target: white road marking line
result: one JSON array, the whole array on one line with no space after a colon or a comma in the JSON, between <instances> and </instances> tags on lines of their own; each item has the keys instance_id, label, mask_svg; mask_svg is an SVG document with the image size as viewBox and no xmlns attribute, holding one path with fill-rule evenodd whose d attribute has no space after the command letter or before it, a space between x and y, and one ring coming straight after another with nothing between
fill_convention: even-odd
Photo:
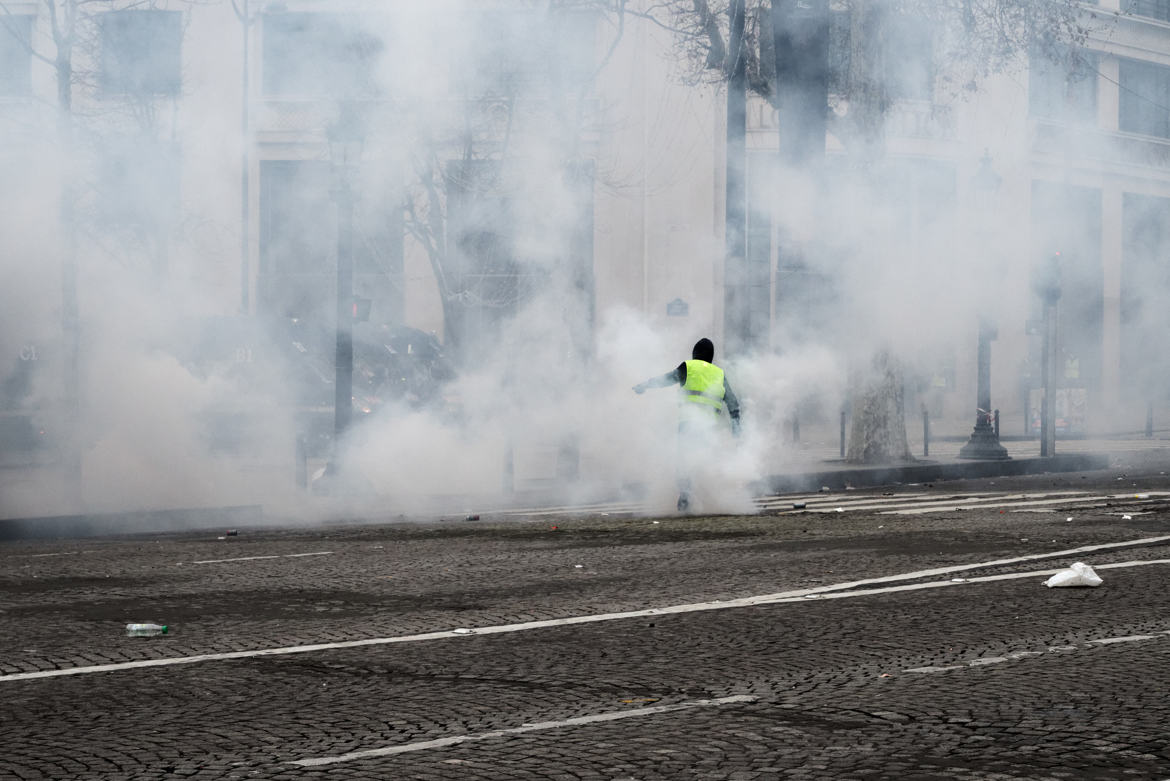
<instances>
[{"instance_id":1,"label":"white road marking line","mask_svg":"<svg viewBox=\"0 0 1170 781\"><path fill-rule=\"evenodd\" d=\"M922 514L929 512L940 512L967 509L992 509L1000 507L1009 507L1018 508L1081 504L1105 501L1114 501L1137 498L1130 494L1120 495L1092 495L1080 497L1069 497L1065 498L980 504L976 505L964 502L947 504L929 508L913 507L897 510L888 510L881 513L905 515ZM1157 496L1164 496L1167 494L1157 494Z\"/></svg>"},{"instance_id":2,"label":"white road marking line","mask_svg":"<svg viewBox=\"0 0 1170 781\"><path fill-rule=\"evenodd\" d=\"M254 657L283 655L473 636L479 636L626 619L802 601L811 595L827 598L842 598L900 591L961 585L951 580L859 591L860 587L947 575L952 573L1059 557L1072 557L1095 551L1154 544L1170 541L1170 535L1101 544L971 564L956 565L836 584L722 601L685 604L612 613L576 616L474 628L472 635L454 630L442 630L418 634L232 652L214 653L0 675L0 682L43 678ZM1047 570L1042 572L1013 573L964 579L962 584L1019 578L1050 574L1060 570ZM1095 565L1095 569L1170 562L1170 559L1145 562L1129 562L1122 565Z\"/></svg>"},{"instance_id":3,"label":"white road marking line","mask_svg":"<svg viewBox=\"0 0 1170 781\"><path fill-rule=\"evenodd\" d=\"M838 507L848 510L891 510L898 507L927 512L953 511L977 504L980 509L1008 505L1002 504L988 504L997 500L1017 507L1028 506L1030 502L1054 504L1086 502L1098 500L1133 500L1170 497L1170 493L1164 492L1145 493L1140 497L1134 494L1107 495L1075 490L1065 491L1011 493L1001 491L958 495L941 492L879 496L868 494L859 496L842 493L779 494L753 498L753 502L759 510L787 510L778 514L794 514L804 512L836 512ZM501 511L500 516L520 516L543 517L594 512L644 514L652 509L647 503L616 502L610 503L513 508ZM791 508L792 504L805 504L803 508Z\"/></svg>"},{"instance_id":4,"label":"white road marking line","mask_svg":"<svg viewBox=\"0 0 1170 781\"><path fill-rule=\"evenodd\" d=\"M562 505L516 508L511 508L501 511L500 515L537 515L552 514L564 512L623 511L636 511L644 506L640 503L600 503L576 505Z\"/></svg>"},{"instance_id":5,"label":"white road marking line","mask_svg":"<svg viewBox=\"0 0 1170 781\"><path fill-rule=\"evenodd\" d=\"M554 508L547 508L539 510L525 510L507 511L502 515L513 516L538 517L573 514L595 513L599 512L610 513L637 513L642 512L646 509L646 505L623 505L619 506L606 506L590 508L578 507Z\"/></svg>"},{"instance_id":6,"label":"white road marking line","mask_svg":"<svg viewBox=\"0 0 1170 781\"><path fill-rule=\"evenodd\" d=\"M786 596L774 599L760 599L754 604L774 604L799 602L809 598L828 599L838 599L939 588L968 583L981 583L1050 576L1065 568L1050 569L1017 572L961 579L954 579L868 589L860 589L830 593L807 594L802 597L792 597ZM1157 559L1153 560L1136 560L1118 563L1094 565L1099 570L1170 564L1170 559Z\"/></svg>"},{"instance_id":7,"label":"white road marking line","mask_svg":"<svg viewBox=\"0 0 1170 781\"><path fill-rule=\"evenodd\" d=\"M445 747L466 742L544 730L606 722L695 708L756 702L756 696L738 695L712 699L695 700L674 704L643 707L619 711L613 711L555 721L527 724L517 727L484 732L352 752L334 756L290 761L291 764L312 767L370 758Z\"/></svg>"},{"instance_id":8,"label":"white road marking line","mask_svg":"<svg viewBox=\"0 0 1170 781\"><path fill-rule=\"evenodd\" d=\"M254 556L211 560L202 560L190 562L192 564L205 564L248 561L262 560L282 558L289 558L315 556L332 555L332 551L291 554Z\"/></svg>"},{"instance_id":9,"label":"white road marking line","mask_svg":"<svg viewBox=\"0 0 1170 781\"><path fill-rule=\"evenodd\" d=\"M1119 637L1094 640L1088 641L1090 643L1104 645L1141 641L1151 639L1155 639L1158 635L1132 635Z\"/></svg>"},{"instance_id":10,"label":"white road marking line","mask_svg":"<svg viewBox=\"0 0 1170 781\"><path fill-rule=\"evenodd\" d=\"M914 494L891 496L864 496L856 497L828 496L821 494L819 499L815 498L802 501L811 509L823 506L854 508L863 508L902 504L912 506L917 506L935 503L940 504L953 503L960 501L982 502L1003 499L1041 498L1053 495L1019 494L1008 494L1001 492L996 493L955 495L951 494ZM779 501L769 498L759 504L768 504L785 505L787 501ZM1066 496L1081 495L1087 492L1067 492Z\"/></svg>"},{"instance_id":11,"label":"white road marking line","mask_svg":"<svg viewBox=\"0 0 1170 781\"><path fill-rule=\"evenodd\" d=\"M955 664L904 669L903 672L927 674L995 664L1036 656L1088 649L1094 646L1145 641L1170 636L1170 630L1151 635L1134 635L1090 640L1077 645L1053 646L1043 651L1020 651L998 657L984 657L966 660Z\"/></svg>"},{"instance_id":12,"label":"white road marking line","mask_svg":"<svg viewBox=\"0 0 1170 781\"><path fill-rule=\"evenodd\" d=\"M885 514L911 514L946 511L958 509L985 509L1008 506L1017 507L1074 504L1098 501L1115 501L1128 498L1133 502L1137 497L1122 495L1091 494L1087 492L1070 492L1058 494L999 494L972 498L955 496L913 500L850 500L824 503L831 513L839 506L849 510L878 510ZM818 507L809 507L809 511L818 512L826 511Z\"/></svg>"}]
</instances>

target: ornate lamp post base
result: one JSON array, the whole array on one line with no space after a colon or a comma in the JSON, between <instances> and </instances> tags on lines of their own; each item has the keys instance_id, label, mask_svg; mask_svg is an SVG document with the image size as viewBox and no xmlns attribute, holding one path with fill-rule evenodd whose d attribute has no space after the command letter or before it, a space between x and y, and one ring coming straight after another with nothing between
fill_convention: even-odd
<instances>
[{"instance_id":1,"label":"ornate lamp post base","mask_svg":"<svg viewBox=\"0 0 1170 781\"><path fill-rule=\"evenodd\" d=\"M980 422L975 427L968 441L959 451L959 458L970 459L995 460L1006 460L1010 459L1006 449L1000 443L993 428L988 423Z\"/></svg>"}]
</instances>

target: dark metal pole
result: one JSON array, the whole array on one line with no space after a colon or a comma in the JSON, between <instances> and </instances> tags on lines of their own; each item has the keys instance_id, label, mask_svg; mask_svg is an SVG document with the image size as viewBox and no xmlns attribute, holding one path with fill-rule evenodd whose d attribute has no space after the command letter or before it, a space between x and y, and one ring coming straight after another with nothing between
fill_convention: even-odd
<instances>
[{"instance_id":1,"label":"dark metal pole","mask_svg":"<svg viewBox=\"0 0 1170 781\"><path fill-rule=\"evenodd\" d=\"M843 407L840 414L840 457L844 459L846 452L846 411Z\"/></svg>"},{"instance_id":2,"label":"dark metal pole","mask_svg":"<svg viewBox=\"0 0 1170 781\"><path fill-rule=\"evenodd\" d=\"M353 354L352 338L353 320L352 242L353 234L353 198L346 171L341 171L342 179L336 193L337 207L337 336L336 352L334 457L337 457L336 449L350 422L352 410L352 388Z\"/></svg>"},{"instance_id":3,"label":"dark metal pole","mask_svg":"<svg viewBox=\"0 0 1170 781\"><path fill-rule=\"evenodd\" d=\"M1045 457L1050 455L1048 437L1050 424L1049 413L1051 393L1049 363L1050 341L1049 321L1051 317L1051 308L1046 302L1043 311L1043 335L1041 345L1041 384L1042 388L1041 407L1040 456Z\"/></svg>"},{"instance_id":4,"label":"dark metal pole","mask_svg":"<svg viewBox=\"0 0 1170 781\"><path fill-rule=\"evenodd\" d=\"M1041 457L1055 456L1055 402L1053 385L1056 371L1055 364L1057 349L1057 328L1056 307L1061 295L1061 253L1054 253L1036 271L1034 286L1043 303L1041 357L1041 383L1043 388L1041 404Z\"/></svg>"},{"instance_id":5,"label":"dark metal pole","mask_svg":"<svg viewBox=\"0 0 1170 781\"><path fill-rule=\"evenodd\" d=\"M250 20L249 0L243 0L241 14L243 37L242 55L243 59L241 86L242 93L241 100L241 314L248 314L250 310L250 255L249 251L250 221L249 175L250 171L249 144L250 61L249 50Z\"/></svg>"},{"instance_id":6,"label":"dark metal pole","mask_svg":"<svg viewBox=\"0 0 1170 781\"><path fill-rule=\"evenodd\" d=\"M929 411L924 403L922 407L923 435L923 457L929 457L930 430L930 426Z\"/></svg>"},{"instance_id":7,"label":"dark metal pole","mask_svg":"<svg viewBox=\"0 0 1170 781\"><path fill-rule=\"evenodd\" d=\"M294 458L295 484L300 488L306 488L308 484L307 457L307 443L304 435L297 435L295 442L295 454Z\"/></svg>"},{"instance_id":8,"label":"dark metal pole","mask_svg":"<svg viewBox=\"0 0 1170 781\"><path fill-rule=\"evenodd\" d=\"M1054 381L1056 372L1057 334L1057 320L1055 314L1055 303L1046 303L1044 310L1044 336L1042 344L1042 384L1044 389L1041 410L1042 415L1041 428L1041 457L1055 456L1055 394Z\"/></svg>"},{"instance_id":9,"label":"dark metal pole","mask_svg":"<svg viewBox=\"0 0 1170 781\"><path fill-rule=\"evenodd\" d=\"M726 111L725 220L724 310L725 352L729 355L737 355L747 350L751 338L750 309L746 255L746 230L747 212L745 178L746 174L746 55L744 43L745 17L745 0L732 0L728 10L730 30L728 55L729 63Z\"/></svg>"}]
</instances>

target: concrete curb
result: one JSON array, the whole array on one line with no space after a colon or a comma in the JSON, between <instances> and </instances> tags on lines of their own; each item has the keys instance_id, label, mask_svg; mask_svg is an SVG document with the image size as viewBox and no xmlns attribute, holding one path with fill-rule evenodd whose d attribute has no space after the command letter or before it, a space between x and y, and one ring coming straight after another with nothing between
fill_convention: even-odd
<instances>
[{"instance_id":1,"label":"concrete curb","mask_svg":"<svg viewBox=\"0 0 1170 781\"><path fill-rule=\"evenodd\" d=\"M816 491L823 487L841 491L846 487L874 487L883 485L1040 474L1047 472L1073 472L1106 469L1110 464L1110 456L1103 454L1058 454L1051 457L1043 457L983 461L945 462L918 461L904 464L873 467L845 465L835 469L816 472L770 476L756 485L759 493L770 493Z\"/></svg>"},{"instance_id":2,"label":"concrete curb","mask_svg":"<svg viewBox=\"0 0 1170 781\"><path fill-rule=\"evenodd\" d=\"M259 523L263 517L263 509L259 504L225 507L168 509L145 511L81 514L77 515L0 519L0 541L28 539L45 539L95 537L111 535L111 529L118 530L113 534L126 535L220 527L228 528L235 526Z\"/></svg>"},{"instance_id":3,"label":"concrete curb","mask_svg":"<svg viewBox=\"0 0 1170 781\"><path fill-rule=\"evenodd\" d=\"M982 461L935 461L921 460L903 464L866 467L831 461L832 468L802 473L774 475L752 484L751 488L758 495L792 492L813 492L825 487L836 490L900 484L1040 474L1047 472L1074 472L1107 469L1110 465L1110 456L1102 453L1071 453L1045 458L1037 457ZM257 525L264 521L262 505L234 506L0 519L0 541L96 537L110 535L129 535ZM472 497L447 497L455 507L461 505L480 507L488 513L521 503L538 505L563 501L563 493L518 493L501 503L500 498ZM609 497L609 501L637 501L639 491L630 495ZM341 511L343 516L358 520L363 514ZM366 521L389 521L388 517L367 517Z\"/></svg>"}]
</instances>

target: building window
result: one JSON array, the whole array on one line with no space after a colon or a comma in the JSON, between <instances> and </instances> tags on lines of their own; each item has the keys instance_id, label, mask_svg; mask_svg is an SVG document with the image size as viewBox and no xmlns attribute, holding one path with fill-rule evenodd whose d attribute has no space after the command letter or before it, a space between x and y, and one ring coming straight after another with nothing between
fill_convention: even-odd
<instances>
[{"instance_id":1,"label":"building window","mask_svg":"<svg viewBox=\"0 0 1170 781\"><path fill-rule=\"evenodd\" d=\"M265 96L369 96L377 93L375 68L385 48L381 38L364 30L361 17L340 14L318 13L273 13L264 17L263 30L262 86Z\"/></svg>"},{"instance_id":2,"label":"building window","mask_svg":"<svg viewBox=\"0 0 1170 781\"><path fill-rule=\"evenodd\" d=\"M1146 62L1122 59L1120 63L1119 79L1120 85L1119 126L1122 131L1138 133L1170 139L1170 68Z\"/></svg>"},{"instance_id":3,"label":"building window","mask_svg":"<svg viewBox=\"0 0 1170 781\"><path fill-rule=\"evenodd\" d=\"M104 93L137 96L161 95L172 96L179 94L181 80L181 59L182 19L180 11L128 10L108 12L100 17L101 55L100 60L99 83Z\"/></svg>"},{"instance_id":4,"label":"building window","mask_svg":"<svg viewBox=\"0 0 1170 781\"><path fill-rule=\"evenodd\" d=\"M34 17L30 15L5 15L0 15L0 96L7 97L25 96L31 94L30 66L31 60L31 31Z\"/></svg>"},{"instance_id":5,"label":"building window","mask_svg":"<svg viewBox=\"0 0 1170 781\"><path fill-rule=\"evenodd\" d=\"M885 80L889 96L894 99L919 100L928 101L932 99L934 84L933 43L930 25L922 18L897 15L890 18L886 38L886 51Z\"/></svg>"},{"instance_id":6,"label":"building window","mask_svg":"<svg viewBox=\"0 0 1170 781\"><path fill-rule=\"evenodd\" d=\"M260 214L259 237L261 297L264 309L273 315L305 319L317 323L327 323L333 310L336 227L335 209L329 197L330 179L329 163L319 161L265 161L260 163Z\"/></svg>"},{"instance_id":7,"label":"building window","mask_svg":"<svg viewBox=\"0 0 1170 781\"><path fill-rule=\"evenodd\" d=\"M889 16L884 42L885 52L884 85L889 97L893 99L930 101L933 97L935 74L933 33L930 25L925 19L899 14ZM832 10L829 16L828 45L829 92L843 96L849 92L849 70L851 66L852 24L850 12L842 10Z\"/></svg>"},{"instance_id":8,"label":"building window","mask_svg":"<svg viewBox=\"0 0 1170 781\"><path fill-rule=\"evenodd\" d=\"M1034 52L1030 59L1029 78L1029 112L1032 117L1079 124L1096 124L1098 59L1096 54L1082 50L1068 50L1057 55L1056 59Z\"/></svg>"},{"instance_id":9,"label":"building window","mask_svg":"<svg viewBox=\"0 0 1170 781\"><path fill-rule=\"evenodd\" d=\"M1129 193L1125 193L1123 200L1123 247L1121 269L1120 311L1121 375L1125 380L1122 388L1131 395L1130 402L1140 402L1166 399L1168 392L1160 363L1151 357L1161 355L1164 336L1170 328L1170 311L1163 303L1170 294L1170 267L1165 260L1170 254L1170 199Z\"/></svg>"},{"instance_id":10,"label":"building window","mask_svg":"<svg viewBox=\"0 0 1170 781\"><path fill-rule=\"evenodd\" d=\"M1170 21L1170 0L1122 0L1121 9L1123 13L1148 17L1164 21Z\"/></svg>"},{"instance_id":11,"label":"building window","mask_svg":"<svg viewBox=\"0 0 1170 781\"><path fill-rule=\"evenodd\" d=\"M1060 338L1058 365L1062 366L1057 380L1062 386L1100 391L1102 378L1104 326L1104 278L1102 252L1102 197L1100 189L1034 180L1032 184L1031 207L1031 230L1034 258L1038 262L1060 252L1061 294L1057 315ZM1037 379L1041 376L1038 339L1032 346L1030 376ZM1034 304L1039 305L1039 297L1033 297Z\"/></svg>"},{"instance_id":12,"label":"building window","mask_svg":"<svg viewBox=\"0 0 1170 781\"><path fill-rule=\"evenodd\" d=\"M543 13L521 12L481 12L473 18L472 24L477 33L468 53L455 74L471 97L491 97L538 96L580 88L593 76L596 15L584 12Z\"/></svg>"},{"instance_id":13,"label":"building window","mask_svg":"<svg viewBox=\"0 0 1170 781\"><path fill-rule=\"evenodd\" d=\"M104 152L99 163L96 182L98 197L96 212L103 224L110 228L127 230L145 235L161 230L179 209L180 195L179 159L177 147L151 137L133 136L125 138L108 138L103 141Z\"/></svg>"}]
</instances>

